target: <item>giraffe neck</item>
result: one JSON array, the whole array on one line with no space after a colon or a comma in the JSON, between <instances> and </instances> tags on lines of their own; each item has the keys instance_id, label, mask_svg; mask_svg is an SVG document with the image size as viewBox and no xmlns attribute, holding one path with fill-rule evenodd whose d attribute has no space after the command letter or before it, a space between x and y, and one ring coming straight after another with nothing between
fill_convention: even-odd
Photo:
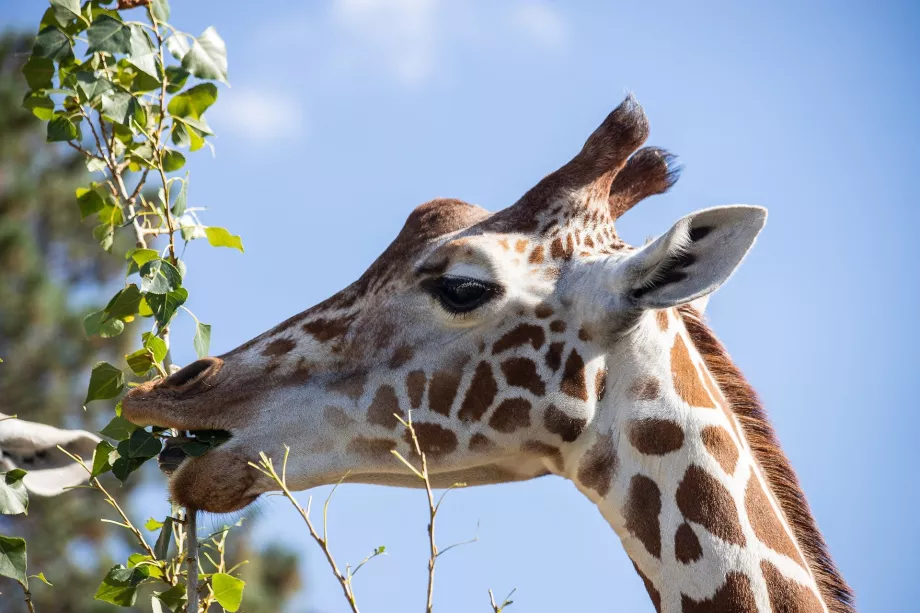
<instances>
[{"instance_id":1,"label":"giraffe neck","mask_svg":"<svg viewBox=\"0 0 920 613\"><path fill-rule=\"evenodd\" d=\"M659 364L647 376L610 382L607 401L620 410L599 411L592 439L583 447L574 481L595 503L621 539L658 612L736 611L744 613L851 612L849 592L823 548L823 542L806 508L792 509L776 496L771 479L777 472L774 461L764 462L765 452L745 421L752 418L737 412L717 365L706 358L707 348L697 348L701 339L689 331L699 324L693 311L671 311L639 325L642 342L628 344L632 356L610 356ZM790 523L790 517L814 531L808 539ZM787 487L801 493L792 475ZM816 564L815 549L822 555ZM771 453L783 455L777 446ZM774 443L771 431L765 437Z\"/></svg>"}]
</instances>

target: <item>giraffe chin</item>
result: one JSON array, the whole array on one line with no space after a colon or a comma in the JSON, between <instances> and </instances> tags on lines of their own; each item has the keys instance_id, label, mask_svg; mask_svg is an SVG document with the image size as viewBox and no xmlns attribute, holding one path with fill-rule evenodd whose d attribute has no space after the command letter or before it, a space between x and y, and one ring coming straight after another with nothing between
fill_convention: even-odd
<instances>
[{"instance_id":1,"label":"giraffe chin","mask_svg":"<svg viewBox=\"0 0 920 613\"><path fill-rule=\"evenodd\" d=\"M169 483L170 498L175 504L215 513L227 513L241 510L256 500L260 493L252 491L259 474L248 464L249 459L238 453L217 448L198 458L190 458L182 461L171 477Z\"/></svg>"}]
</instances>

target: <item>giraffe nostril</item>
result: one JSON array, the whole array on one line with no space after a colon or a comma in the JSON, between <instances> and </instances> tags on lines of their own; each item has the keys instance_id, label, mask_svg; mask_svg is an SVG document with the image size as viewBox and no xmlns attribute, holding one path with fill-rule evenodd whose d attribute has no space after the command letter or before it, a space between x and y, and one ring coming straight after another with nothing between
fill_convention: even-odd
<instances>
[{"instance_id":1,"label":"giraffe nostril","mask_svg":"<svg viewBox=\"0 0 920 613\"><path fill-rule=\"evenodd\" d=\"M223 362L219 358L207 357L196 361L175 372L162 382L162 387L176 388L185 386L209 374L216 373L220 368Z\"/></svg>"}]
</instances>

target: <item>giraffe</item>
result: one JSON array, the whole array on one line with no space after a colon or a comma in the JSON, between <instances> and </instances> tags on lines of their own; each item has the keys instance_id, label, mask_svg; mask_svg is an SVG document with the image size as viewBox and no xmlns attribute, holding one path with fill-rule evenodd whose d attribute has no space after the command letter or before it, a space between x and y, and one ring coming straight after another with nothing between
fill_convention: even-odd
<instances>
[{"instance_id":1,"label":"giraffe","mask_svg":"<svg viewBox=\"0 0 920 613\"><path fill-rule=\"evenodd\" d=\"M123 398L123 415L135 423L187 430L221 429L232 433L231 441L199 458L180 459L170 479L170 495L176 503L219 513L241 509L273 486L249 465L260 451L280 458L285 444L292 448L286 476L293 490L339 481L417 487L416 479L390 453L409 453L410 434L396 420L410 412L436 487L504 483L553 474L571 480L597 507L620 538L658 612L853 612L853 596L830 556L794 474L753 391L703 320L702 302L734 273L766 221L764 208L738 205L704 209L680 219L666 234L636 249L617 236L613 222L641 200L669 189L679 176L675 157L662 149L642 146L648 135L648 120L631 94L606 118L573 159L543 179L512 206L493 214L456 199L435 199L414 209L396 239L357 281L325 301L285 321L225 355L200 359L164 379L145 382Z\"/></svg>"}]
</instances>

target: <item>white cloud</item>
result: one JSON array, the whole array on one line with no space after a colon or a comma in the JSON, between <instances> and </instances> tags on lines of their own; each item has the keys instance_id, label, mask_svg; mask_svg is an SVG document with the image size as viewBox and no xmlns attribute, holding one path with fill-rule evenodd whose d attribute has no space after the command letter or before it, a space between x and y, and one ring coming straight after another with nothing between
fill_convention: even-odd
<instances>
[{"instance_id":1,"label":"white cloud","mask_svg":"<svg viewBox=\"0 0 920 613\"><path fill-rule=\"evenodd\" d=\"M519 3L512 11L511 16L512 24L535 42L543 46L557 48L564 46L568 41L570 33L567 21L549 5L541 2Z\"/></svg>"},{"instance_id":2,"label":"white cloud","mask_svg":"<svg viewBox=\"0 0 920 613\"><path fill-rule=\"evenodd\" d=\"M336 0L332 6L331 13L332 22L346 34L350 48L340 50L351 56L352 61L361 59L375 63L380 63L400 81L411 84L421 82L431 75L435 65L438 0Z\"/></svg>"},{"instance_id":3,"label":"white cloud","mask_svg":"<svg viewBox=\"0 0 920 613\"><path fill-rule=\"evenodd\" d=\"M301 104L287 95L279 92L253 88L233 87L222 92L219 101L210 115L219 129L238 134L255 141L266 141L292 139L301 135L303 128L303 116Z\"/></svg>"}]
</instances>

